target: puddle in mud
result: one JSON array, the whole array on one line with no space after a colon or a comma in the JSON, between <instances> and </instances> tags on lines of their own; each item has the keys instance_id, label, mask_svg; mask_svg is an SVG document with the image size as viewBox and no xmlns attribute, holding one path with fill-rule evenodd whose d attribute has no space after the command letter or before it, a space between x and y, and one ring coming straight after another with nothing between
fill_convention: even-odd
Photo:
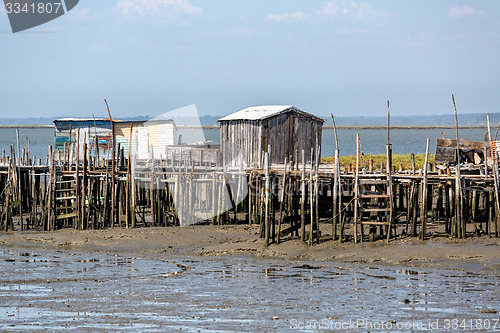
<instances>
[{"instance_id":1,"label":"puddle in mud","mask_svg":"<svg viewBox=\"0 0 500 333\"><path fill-rule=\"evenodd\" d=\"M299 323L330 324L360 319L375 321L395 322L455 319L499 319L500 296L498 292L499 278L495 271L473 272L447 269L390 267L356 264L315 263L278 261L253 258L167 258L163 260L98 253L68 253L61 251L38 251L31 253L13 250L0 250L2 273L0 277L0 329L9 331L76 330L84 331L89 329L131 331L211 330L232 332L277 330L286 331L295 327L305 331L314 331L314 327ZM351 331L368 331L364 326Z\"/></svg>"}]
</instances>

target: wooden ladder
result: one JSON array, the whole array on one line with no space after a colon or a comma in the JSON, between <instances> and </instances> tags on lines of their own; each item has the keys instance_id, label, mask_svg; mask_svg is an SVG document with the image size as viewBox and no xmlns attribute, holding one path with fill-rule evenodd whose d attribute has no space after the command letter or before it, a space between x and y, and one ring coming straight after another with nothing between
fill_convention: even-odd
<instances>
[{"instance_id":1,"label":"wooden ladder","mask_svg":"<svg viewBox=\"0 0 500 333\"><path fill-rule=\"evenodd\" d=\"M390 175L360 175L357 184L356 193L358 204L356 206L358 210L357 215L361 231L361 241L363 241L364 235L364 226L370 226L369 238L372 242L375 238L375 231L377 226L379 226L381 236L384 232L384 227L387 234L387 241L389 241L391 232L393 213L392 186L392 180Z\"/></svg>"},{"instance_id":2,"label":"wooden ladder","mask_svg":"<svg viewBox=\"0 0 500 333\"><path fill-rule=\"evenodd\" d=\"M54 203L55 219L59 226L72 226L74 227L78 225L77 194L77 189L75 176L70 174L57 173L55 179L56 179L54 189Z\"/></svg>"}]
</instances>

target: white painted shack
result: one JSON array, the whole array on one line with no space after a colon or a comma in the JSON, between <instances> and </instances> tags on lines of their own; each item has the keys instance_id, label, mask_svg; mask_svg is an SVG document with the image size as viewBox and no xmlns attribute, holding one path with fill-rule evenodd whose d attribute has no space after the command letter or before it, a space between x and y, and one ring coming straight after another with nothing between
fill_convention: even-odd
<instances>
[{"instance_id":1,"label":"white painted shack","mask_svg":"<svg viewBox=\"0 0 500 333\"><path fill-rule=\"evenodd\" d=\"M269 105L249 107L217 120L220 124L221 151L223 165L249 168L262 167L263 159L263 152L268 150L268 144L272 148L271 163L279 164L284 162L285 157L292 159L304 149L306 153L307 163L311 158L311 147L318 151L321 147L322 131L322 126L325 120L290 105Z\"/></svg>"},{"instance_id":2,"label":"white painted shack","mask_svg":"<svg viewBox=\"0 0 500 333\"><path fill-rule=\"evenodd\" d=\"M116 144L123 148L125 157L128 155L130 141L131 145L131 154L135 154L136 158L141 159L148 159L152 151L155 159L166 158L167 146L173 146L178 144L178 132L175 123L172 119L166 119L164 120L134 121L126 121L115 124L115 136Z\"/></svg>"}]
</instances>

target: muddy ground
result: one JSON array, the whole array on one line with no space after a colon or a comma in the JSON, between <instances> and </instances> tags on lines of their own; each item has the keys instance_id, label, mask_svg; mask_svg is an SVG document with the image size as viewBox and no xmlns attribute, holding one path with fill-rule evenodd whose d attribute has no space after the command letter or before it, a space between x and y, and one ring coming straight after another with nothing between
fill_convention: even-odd
<instances>
[{"instance_id":1,"label":"muddy ground","mask_svg":"<svg viewBox=\"0 0 500 333\"><path fill-rule=\"evenodd\" d=\"M273 244L266 248L260 236L259 226L237 225L219 226L205 225L201 226L125 229L117 228L94 231L78 231L71 229L65 229L53 232L22 232L0 233L0 246L8 248L58 249L91 252L105 252L142 255L157 258L175 255L216 256L235 256L248 255L263 258L341 262L346 263L374 263L386 265L401 265L417 267L429 267L487 269L500 270L500 239L486 236L469 238L462 240L445 237L432 237L424 241L415 238L401 237L388 243L383 240L355 244L351 242L345 243L324 239L318 244L310 246L296 238L288 237L280 244ZM321 225L326 229L330 225Z\"/></svg>"}]
</instances>

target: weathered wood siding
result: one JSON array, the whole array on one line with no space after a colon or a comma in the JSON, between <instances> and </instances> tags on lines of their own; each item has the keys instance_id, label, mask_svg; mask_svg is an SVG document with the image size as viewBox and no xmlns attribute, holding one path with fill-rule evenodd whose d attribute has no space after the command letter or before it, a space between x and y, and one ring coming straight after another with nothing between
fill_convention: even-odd
<instances>
[{"instance_id":1,"label":"weathered wood siding","mask_svg":"<svg viewBox=\"0 0 500 333\"><path fill-rule=\"evenodd\" d=\"M193 165L218 166L219 164L219 159L220 151L218 145L214 145L210 147L189 146L185 145L179 145L177 146L167 146L165 152L165 159L168 165L174 164L175 165L185 165L189 166Z\"/></svg>"},{"instance_id":2,"label":"weathered wood siding","mask_svg":"<svg viewBox=\"0 0 500 333\"><path fill-rule=\"evenodd\" d=\"M228 166L237 167L241 165L241 159L245 168L258 167L262 166L262 152L267 150L268 145L272 146L271 160L272 163L283 163L285 157L292 158L295 156L295 151L305 149L308 163L310 159L310 152L311 148L317 149L321 146L322 122L295 112L287 112L262 120L233 120L220 122L221 148L223 163Z\"/></svg>"}]
</instances>

